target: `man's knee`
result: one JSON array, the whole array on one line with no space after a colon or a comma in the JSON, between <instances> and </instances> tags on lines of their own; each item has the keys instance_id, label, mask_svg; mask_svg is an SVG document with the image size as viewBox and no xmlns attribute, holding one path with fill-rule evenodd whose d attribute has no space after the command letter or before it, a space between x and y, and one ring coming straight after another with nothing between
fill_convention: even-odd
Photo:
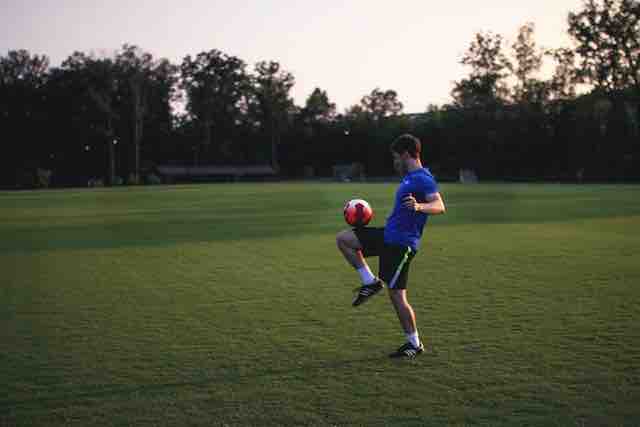
<instances>
[{"instance_id":1,"label":"man's knee","mask_svg":"<svg viewBox=\"0 0 640 427\"><path fill-rule=\"evenodd\" d=\"M345 236L345 231L340 231L336 236L336 243L338 247L342 247L344 246Z\"/></svg>"},{"instance_id":2,"label":"man's knee","mask_svg":"<svg viewBox=\"0 0 640 427\"><path fill-rule=\"evenodd\" d=\"M408 305L408 302L406 298L406 290L404 289L389 289L389 296L393 304L397 306L403 306Z\"/></svg>"},{"instance_id":3,"label":"man's knee","mask_svg":"<svg viewBox=\"0 0 640 427\"><path fill-rule=\"evenodd\" d=\"M336 242L339 247L343 247L353 249L359 249L360 245L356 235L352 230L343 230L336 235Z\"/></svg>"}]
</instances>

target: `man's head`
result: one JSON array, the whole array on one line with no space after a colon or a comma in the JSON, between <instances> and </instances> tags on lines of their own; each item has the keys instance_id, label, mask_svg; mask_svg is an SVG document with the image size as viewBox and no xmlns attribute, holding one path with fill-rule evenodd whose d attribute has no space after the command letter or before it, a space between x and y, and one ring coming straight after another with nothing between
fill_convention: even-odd
<instances>
[{"instance_id":1,"label":"man's head","mask_svg":"<svg viewBox=\"0 0 640 427\"><path fill-rule=\"evenodd\" d=\"M393 157L394 167L399 174L402 175L406 174L415 163L420 164L421 144L417 138L409 134L403 134L393 141L391 145L391 150Z\"/></svg>"}]
</instances>

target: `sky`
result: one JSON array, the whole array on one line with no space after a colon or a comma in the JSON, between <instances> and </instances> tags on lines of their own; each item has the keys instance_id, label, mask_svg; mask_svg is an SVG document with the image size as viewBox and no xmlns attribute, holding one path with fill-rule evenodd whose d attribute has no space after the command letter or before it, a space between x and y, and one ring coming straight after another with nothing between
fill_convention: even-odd
<instances>
[{"instance_id":1,"label":"sky","mask_svg":"<svg viewBox=\"0 0 640 427\"><path fill-rule=\"evenodd\" d=\"M441 105L451 101L453 82L466 76L470 71L459 63L477 32L488 31L502 35L510 45L516 38L518 29L527 22L535 23L535 39L539 47L552 48L571 46L567 31L567 13L582 9L582 0L483 0L430 1L424 0L325 0L321 1L295 0L186 0L179 2L164 0L111 0L107 1L79 0L0 0L0 55L5 56L9 50L26 49L33 54L45 54L50 58L52 66L57 66L75 51L111 56L125 43L135 45L159 58L166 58L179 65L185 56L216 49L244 60L251 71L257 61L274 60L294 75L296 83L291 93L297 105L302 106L316 86L326 91L341 113L375 88L396 90L406 113L422 112L431 104Z\"/></svg>"}]
</instances>

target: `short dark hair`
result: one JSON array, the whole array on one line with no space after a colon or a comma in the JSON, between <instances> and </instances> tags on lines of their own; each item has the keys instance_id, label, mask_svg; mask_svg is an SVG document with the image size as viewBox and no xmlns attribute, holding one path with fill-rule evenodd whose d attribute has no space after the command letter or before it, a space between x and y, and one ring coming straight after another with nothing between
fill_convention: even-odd
<instances>
[{"instance_id":1,"label":"short dark hair","mask_svg":"<svg viewBox=\"0 0 640 427\"><path fill-rule=\"evenodd\" d=\"M391 145L391 151L401 155L405 152L409 153L410 156L415 159L419 159L421 154L421 143L419 139L414 136L410 134L403 134L394 140Z\"/></svg>"}]
</instances>

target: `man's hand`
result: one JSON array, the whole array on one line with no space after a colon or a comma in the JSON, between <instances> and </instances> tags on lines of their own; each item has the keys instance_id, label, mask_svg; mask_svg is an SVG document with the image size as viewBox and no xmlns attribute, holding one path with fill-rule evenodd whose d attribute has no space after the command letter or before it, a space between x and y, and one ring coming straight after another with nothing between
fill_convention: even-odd
<instances>
[{"instance_id":1,"label":"man's hand","mask_svg":"<svg viewBox=\"0 0 640 427\"><path fill-rule=\"evenodd\" d=\"M413 194L407 194L402 200L403 206L410 210L414 212L416 212L420 210L420 205L414 197Z\"/></svg>"}]
</instances>

